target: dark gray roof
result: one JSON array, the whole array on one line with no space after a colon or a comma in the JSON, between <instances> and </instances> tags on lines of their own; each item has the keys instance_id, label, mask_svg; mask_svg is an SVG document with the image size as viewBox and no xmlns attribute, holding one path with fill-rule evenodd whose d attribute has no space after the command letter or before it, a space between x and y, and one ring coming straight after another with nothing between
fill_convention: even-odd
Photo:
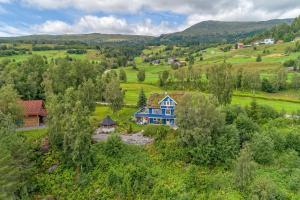
<instances>
[{"instance_id":1,"label":"dark gray roof","mask_svg":"<svg viewBox=\"0 0 300 200\"><path fill-rule=\"evenodd\" d=\"M106 116L106 119L105 117L101 123L102 126L112 126L116 125L116 122L112 120L110 116Z\"/></svg>"}]
</instances>

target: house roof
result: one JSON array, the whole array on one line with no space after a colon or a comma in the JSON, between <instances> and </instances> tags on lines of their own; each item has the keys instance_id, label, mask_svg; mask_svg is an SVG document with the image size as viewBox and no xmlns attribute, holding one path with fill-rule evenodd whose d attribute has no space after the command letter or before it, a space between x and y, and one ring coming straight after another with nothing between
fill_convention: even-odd
<instances>
[{"instance_id":1,"label":"house roof","mask_svg":"<svg viewBox=\"0 0 300 200\"><path fill-rule=\"evenodd\" d=\"M104 118L100 124L102 126L112 126L116 125L116 122L112 120L110 116L106 116L106 118Z\"/></svg>"},{"instance_id":2,"label":"house roof","mask_svg":"<svg viewBox=\"0 0 300 200\"><path fill-rule=\"evenodd\" d=\"M24 116L46 116L47 114L47 112L45 108L43 100L28 100L24 101L21 101L21 104L23 108Z\"/></svg>"},{"instance_id":3,"label":"house roof","mask_svg":"<svg viewBox=\"0 0 300 200\"><path fill-rule=\"evenodd\" d=\"M166 97L168 96L172 98L176 103L180 103L180 101L182 97L185 94L182 92L175 92L173 93L166 94L160 93L153 93L148 99L147 103L148 107L153 107L155 108L160 106L159 103L162 100Z\"/></svg>"}]
</instances>

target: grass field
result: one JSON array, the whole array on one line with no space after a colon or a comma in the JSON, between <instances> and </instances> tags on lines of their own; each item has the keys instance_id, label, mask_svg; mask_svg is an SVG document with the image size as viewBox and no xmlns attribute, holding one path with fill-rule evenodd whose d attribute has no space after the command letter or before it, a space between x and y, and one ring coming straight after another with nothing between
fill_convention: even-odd
<instances>
[{"instance_id":1,"label":"grass field","mask_svg":"<svg viewBox=\"0 0 300 200\"><path fill-rule=\"evenodd\" d=\"M87 54L69 54L65 51L67 50L48 50L46 51L32 51L32 54L26 54L10 56L0 57L0 61L4 59L6 59L15 60L16 62L25 60L34 55L46 56L49 60L53 58L60 58L68 56L77 59L81 59L98 60L98 62L101 58L101 56L97 55L96 50L88 50Z\"/></svg>"},{"instance_id":2,"label":"grass field","mask_svg":"<svg viewBox=\"0 0 300 200\"><path fill-rule=\"evenodd\" d=\"M259 104L272 106L274 108L278 111L282 111L284 109L286 112L291 113L295 111L300 110L300 100L296 97L297 93L294 91L286 91L281 94L279 93L270 94L261 92L254 95L250 93L244 92L238 92L234 95L232 100L232 104L236 104L244 106L249 105L254 98ZM140 89L143 88L148 98L152 93L173 92L171 91L165 91L158 87L153 85L133 83L126 83L121 85L124 90L126 91L125 96L125 103L128 104L136 105ZM294 96L290 95L292 92Z\"/></svg>"}]
</instances>

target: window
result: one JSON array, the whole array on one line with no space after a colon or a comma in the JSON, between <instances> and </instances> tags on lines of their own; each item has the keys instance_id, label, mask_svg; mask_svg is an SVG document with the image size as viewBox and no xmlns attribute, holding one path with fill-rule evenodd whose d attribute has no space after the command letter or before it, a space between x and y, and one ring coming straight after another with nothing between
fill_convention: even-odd
<instances>
[{"instance_id":1,"label":"window","mask_svg":"<svg viewBox=\"0 0 300 200\"><path fill-rule=\"evenodd\" d=\"M171 115L171 109L166 109L166 113L165 111L166 115Z\"/></svg>"}]
</instances>

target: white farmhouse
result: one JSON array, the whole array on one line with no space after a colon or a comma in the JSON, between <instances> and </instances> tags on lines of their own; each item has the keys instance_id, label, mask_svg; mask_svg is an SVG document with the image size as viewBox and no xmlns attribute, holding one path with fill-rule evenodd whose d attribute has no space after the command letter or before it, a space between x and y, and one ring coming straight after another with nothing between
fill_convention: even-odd
<instances>
[{"instance_id":1,"label":"white farmhouse","mask_svg":"<svg viewBox=\"0 0 300 200\"><path fill-rule=\"evenodd\" d=\"M264 39L262 42L262 43L267 45L271 45L275 43L274 39L270 38L266 38L268 39Z\"/></svg>"}]
</instances>

